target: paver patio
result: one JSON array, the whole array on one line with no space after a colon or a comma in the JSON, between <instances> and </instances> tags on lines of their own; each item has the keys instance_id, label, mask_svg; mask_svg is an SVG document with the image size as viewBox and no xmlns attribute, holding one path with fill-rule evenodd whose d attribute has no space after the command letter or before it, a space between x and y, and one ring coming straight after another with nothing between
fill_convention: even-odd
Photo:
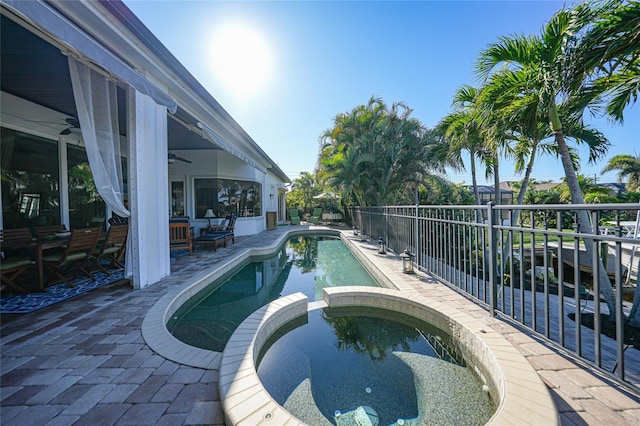
<instances>
[{"instance_id":1,"label":"paver patio","mask_svg":"<svg viewBox=\"0 0 640 426\"><path fill-rule=\"evenodd\" d=\"M171 287L187 285L192 276L249 249L270 245L292 227L280 227L254 236L237 238L235 244L216 252L201 251L172 262L172 276L147 288L135 291L125 284L113 284L31 314L2 316L0 330L1 343L0 386L0 422L4 425L38 424L43 425L126 425L225 424L218 393L218 374L216 370L207 370L181 365L155 354L144 342L140 327L147 312ZM638 424L640 420L640 396L554 348L541 343L534 336L498 319L490 318L485 310L454 291L424 275L417 275L411 288L431 297L437 297L475 316L485 318L493 329L501 332L527 359L547 385L557 405L563 424ZM376 259L376 263L390 278L399 273L399 261L388 256ZM373 243L357 243L365 256L376 256Z\"/></svg>"}]
</instances>

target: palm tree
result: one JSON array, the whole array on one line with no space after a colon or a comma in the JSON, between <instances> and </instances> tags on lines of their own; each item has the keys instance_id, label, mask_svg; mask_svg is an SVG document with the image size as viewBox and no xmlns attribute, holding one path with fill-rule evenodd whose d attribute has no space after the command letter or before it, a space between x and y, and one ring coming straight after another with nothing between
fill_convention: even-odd
<instances>
[{"instance_id":1,"label":"palm tree","mask_svg":"<svg viewBox=\"0 0 640 426\"><path fill-rule=\"evenodd\" d=\"M587 73L595 69L598 73L590 86L591 94L595 97L605 94L607 99L605 102L607 114L615 120L623 122L624 110L637 100L640 89L640 29L640 2L636 0L626 2L616 1L609 1L584 37L582 43L584 47L581 51L585 56L582 66L581 71Z\"/></svg>"},{"instance_id":2,"label":"palm tree","mask_svg":"<svg viewBox=\"0 0 640 426\"><path fill-rule=\"evenodd\" d=\"M488 79L498 69L522 70L530 77L529 86L537 96L541 107L548 117L564 170L568 186L573 204L585 204L566 141L559 109L564 107L571 108L576 117L581 117L584 112L584 104L580 102L589 77L581 66L584 60L580 36L584 34L588 26L601 11L588 4L581 4L571 9L563 9L556 13L545 26L539 36L528 36L517 35L501 38L499 42L490 45L480 53L477 69L478 74ZM602 292L607 302L611 319L615 318L616 307L614 290L603 266L599 274ZM577 219L579 230L589 235L593 230L586 210L577 210ZM591 244L585 244L588 256L593 256Z\"/></svg>"},{"instance_id":3,"label":"palm tree","mask_svg":"<svg viewBox=\"0 0 640 426\"><path fill-rule=\"evenodd\" d=\"M334 119L334 127L325 131L321 136L321 148L318 164L318 173L323 181L341 189L343 201L356 200L360 206L414 202L417 198L418 187L424 176L437 168L430 160L428 146L431 142L428 131L419 120L411 117L412 110L403 103L395 103L389 108L380 98L372 97L367 104L356 107L351 112L337 115Z\"/></svg>"},{"instance_id":4,"label":"palm tree","mask_svg":"<svg viewBox=\"0 0 640 426\"><path fill-rule=\"evenodd\" d=\"M599 73L590 87L592 96L596 98L604 94L609 97L606 103L606 111L608 115L619 122L623 122L624 110L629 106L637 101L640 90L640 37L640 2L634 0L626 2L612 2L608 8L599 17L584 38L584 50L586 58L583 65L583 71L588 72L593 68ZM631 325L640 327L640 286L636 286L633 301L633 305L629 315Z\"/></svg>"},{"instance_id":5,"label":"palm tree","mask_svg":"<svg viewBox=\"0 0 640 426\"><path fill-rule=\"evenodd\" d=\"M475 102L478 98L479 90L465 84L455 92L453 104L454 111L441 120L437 126L438 132L443 135L448 142L449 148L446 162L455 169L465 169L461 159L463 151L468 151L470 158L470 165L472 177L472 185L476 204L480 204L477 179L477 166L476 161L481 161L486 167L486 176L491 176L494 155L485 142L485 132L482 121L479 116L479 109L475 108Z\"/></svg>"},{"instance_id":6,"label":"palm tree","mask_svg":"<svg viewBox=\"0 0 640 426\"><path fill-rule=\"evenodd\" d=\"M640 191L640 155L633 156L628 154L615 155L610 159L605 167L600 173L604 173L616 170L619 170L618 177L619 182L622 183L623 179L627 178L627 185L626 189L629 191Z\"/></svg>"},{"instance_id":7,"label":"palm tree","mask_svg":"<svg viewBox=\"0 0 640 426\"><path fill-rule=\"evenodd\" d=\"M292 182L291 190L299 196L298 199L304 212L309 211L313 201L313 197L319 193L316 183L316 178L312 173L306 172L301 172L300 176Z\"/></svg>"}]
</instances>

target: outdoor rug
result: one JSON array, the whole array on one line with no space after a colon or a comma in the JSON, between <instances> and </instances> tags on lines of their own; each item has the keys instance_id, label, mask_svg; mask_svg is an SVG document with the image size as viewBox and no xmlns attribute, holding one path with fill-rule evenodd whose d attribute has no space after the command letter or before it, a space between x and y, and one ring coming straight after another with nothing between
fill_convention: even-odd
<instances>
[{"instance_id":1,"label":"outdoor rug","mask_svg":"<svg viewBox=\"0 0 640 426\"><path fill-rule=\"evenodd\" d=\"M108 276L102 272L94 273L95 281L87 281L78 283L74 288L70 288L63 282L57 283L47 287L47 292L37 292L26 294L3 294L0 300L0 314L19 314L30 313L52 305L59 302L73 298L103 286L124 279L124 271L117 271ZM74 281L83 281L87 277L82 277Z\"/></svg>"}]
</instances>

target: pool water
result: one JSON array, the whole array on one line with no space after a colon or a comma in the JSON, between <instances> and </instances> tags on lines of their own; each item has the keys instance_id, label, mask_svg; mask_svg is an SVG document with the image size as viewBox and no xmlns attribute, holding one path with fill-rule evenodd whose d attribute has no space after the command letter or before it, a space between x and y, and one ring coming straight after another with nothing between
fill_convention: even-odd
<instances>
[{"instance_id":1,"label":"pool water","mask_svg":"<svg viewBox=\"0 0 640 426\"><path fill-rule=\"evenodd\" d=\"M258 374L262 383L274 399L297 418L310 425L419 425L426 424L475 425L485 424L496 410L480 380L456 353L455 348L446 334L437 328L404 315L375 309L326 309L310 310L307 324L294 324L268 341L259 359Z\"/></svg>"},{"instance_id":2,"label":"pool water","mask_svg":"<svg viewBox=\"0 0 640 426\"><path fill-rule=\"evenodd\" d=\"M322 299L322 288L347 285L366 286L378 286L373 279L352 254L344 243L338 238L319 236L304 236L290 239L275 256L249 263L229 276L211 284L176 312L167 325L168 329L176 338L192 346L215 351L222 351L226 343L237 326L254 311L280 297L299 292L305 294L310 301Z\"/></svg>"}]
</instances>

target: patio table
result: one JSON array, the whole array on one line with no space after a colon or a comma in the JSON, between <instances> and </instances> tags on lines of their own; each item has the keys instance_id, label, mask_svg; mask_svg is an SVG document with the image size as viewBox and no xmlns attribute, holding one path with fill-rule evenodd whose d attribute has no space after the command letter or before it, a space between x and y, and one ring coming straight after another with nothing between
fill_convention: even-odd
<instances>
[{"instance_id":1,"label":"patio table","mask_svg":"<svg viewBox=\"0 0 640 426\"><path fill-rule=\"evenodd\" d=\"M37 240L33 243L35 247L36 259L35 258L37 271L38 287L41 291L46 291L45 286L44 279L43 256L43 252L50 249L64 247L68 243L70 236L66 237L60 237L40 239Z\"/></svg>"},{"instance_id":2,"label":"patio table","mask_svg":"<svg viewBox=\"0 0 640 426\"><path fill-rule=\"evenodd\" d=\"M55 248L64 247L68 241L69 237L55 237L51 238L32 239L30 242L23 242L11 244L3 244L2 250L33 250L35 253L35 263L37 274L37 283L39 291L46 291L44 284L43 251Z\"/></svg>"}]
</instances>

